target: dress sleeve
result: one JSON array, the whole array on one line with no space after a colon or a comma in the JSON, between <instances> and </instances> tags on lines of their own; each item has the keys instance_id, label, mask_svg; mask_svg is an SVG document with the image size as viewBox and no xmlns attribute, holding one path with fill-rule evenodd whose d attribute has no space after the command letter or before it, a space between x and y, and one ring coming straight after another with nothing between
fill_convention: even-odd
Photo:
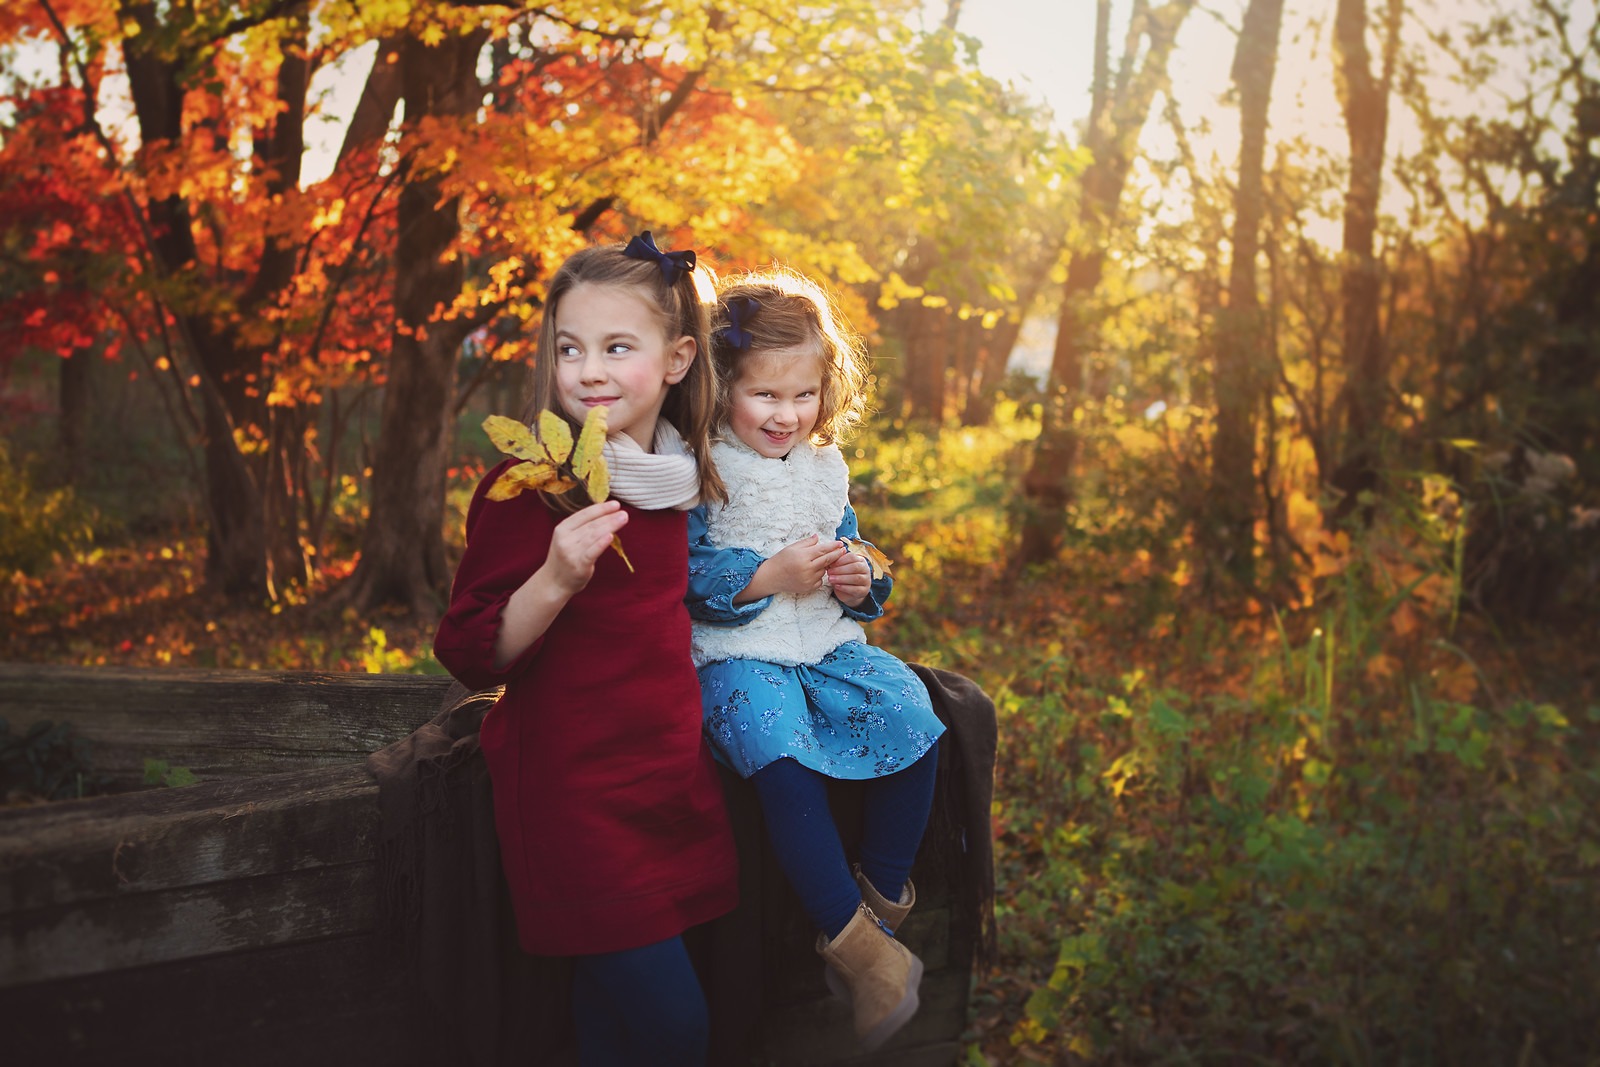
<instances>
[{"instance_id":1,"label":"dress sleeve","mask_svg":"<svg viewBox=\"0 0 1600 1067\"><path fill-rule=\"evenodd\" d=\"M465 549L453 582L449 605L437 629L433 645L435 657L461 683L474 691L508 683L526 671L544 643L542 634L528 649L503 667L494 666L494 645L506 606L512 594L545 562L554 526L553 517L536 492L525 492L508 501L489 501L484 494L505 465L490 471L479 485L468 510Z\"/></svg>"},{"instance_id":2,"label":"dress sleeve","mask_svg":"<svg viewBox=\"0 0 1600 1067\"><path fill-rule=\"evenodd\" d=\"M840 603L844 615L860 622L872 621L884 615L884 606L893 588L893 578L886 572L883 576L872 581L867 598L857 609ZM836 532L836 538L860 540L858 518L852 506L847 503L843 518Z\"/></svg>"},{"instance_id":3,"label":"dress sleeve","mask_svg":"<svg viewBox=\"0 0 1600 1067\"><path fill-rule=\"evenodd\" d=\"M764 558L753 550L742 548L720 548L710 543L705 504L688 511L689 563L688 589L685 600L690 616L697 621L736 627L749 622L772 602L772 596L740 605L733 604L734 597L748 585Z\"/></svg>"}]
</instances>

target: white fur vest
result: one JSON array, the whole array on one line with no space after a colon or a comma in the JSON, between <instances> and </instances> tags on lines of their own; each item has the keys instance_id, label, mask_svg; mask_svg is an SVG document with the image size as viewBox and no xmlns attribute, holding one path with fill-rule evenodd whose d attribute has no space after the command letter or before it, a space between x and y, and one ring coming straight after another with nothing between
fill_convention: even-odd
<instances>
[{"instance_id":1,"label":"white fur vest","mask_svg":"<svg viewBox=\"0 0 1600 1067\"><path fill-rule=\"evenodd\" d=\"M711 454L730 494L727 504L708 506L708 538L718 548L748 548L768 559L784 547L814 533L824 540L834 539L848 500L849 471L837 446L818 447L808 442L798 443L784 460L763 457L737 441L715 442ZM842 606L825 587L803 594L777 593L766 608L744 625L724 626L694 621L692 652L696 666L725 659L754 659L791 666L815 662L842 643L866 638L860 623L844 615Z\"/></svg>"}]
</instances>

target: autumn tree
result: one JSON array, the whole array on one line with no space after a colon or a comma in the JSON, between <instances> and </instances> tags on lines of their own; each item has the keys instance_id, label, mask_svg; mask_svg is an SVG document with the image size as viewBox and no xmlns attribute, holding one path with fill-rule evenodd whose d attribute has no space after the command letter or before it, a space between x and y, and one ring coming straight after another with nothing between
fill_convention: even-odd
<instances>
[{"instance_id":1,"label":"autumn tree","mask_svg":"<svg viewBox=\"0 0 1600 1067\"><path fill-rule=\"evenodd\" d=\"M1426 33L1426 49L1397 80L1397 93L1420 130L1419 144L1395 158L1394 181L1404 195L1403 238L1390 253L1389 379L1395 402L1387 458L1391 467L1437 471L1457 487L1467 507L1460 576L1470 603L1504 620L1536 618L1594 589L1587 576L1600 549L1594 517L1600 502L1600 432L1593 417L1593 399L1600 384L1600 316L1593 295L1600 287L1600 157L1600 43L1574 3L1550 3L1517 13L1488 7L1480 20Z\"/></svg>"},{"instance_id":2,"label":"autumn tree","mask_svg":"<svg viewBox=\"0 0 1600 1067\"><path fill-rule=\"evenodd\" d=\"M1258 409L1263 401L1266 367L1264 324L1257 283L1259 236L1263 215L1263 184L1267 121L1283 12L1283 0L1250 0L1243 17L1232 72L1240 110L1240 144L1226 308L1221 309L1214 339L1216 416L1211 465L1213 542L1220 566L1245 587L1253 584L1255 548L1254 527L1258 512L1255 470Z\"/></svg>"},{"instance_id":3,"label":"autumn tree","mask_svg":"<svg viewBox=\"0 0 1600 1067\"><path fill-rule=\"evenodd\" d=\"M1387 385L1385 348L1380 311L1382 269L1375 250L1386 143L1388 136L1388 111L1405 0L1386 0L1379 32L1380 66L1375 72L1368 42L1370 20L1365 0L1338 0L1334 24L1337 81L1349 147L1349 174L1343 225L1342 295L1344 383L1340 398L1343 434L1328 484L1340 495L1330 514L1336 520L1352 514L1363 495L1377 490Z\"/></svg>"},{"instance_id":4,"label":"autumn tree","mask_svg":"<svg viewBox=\"0 0 1600 1067\"><path fill-rule=\"evenodd\" d=\"M160 352L153 364L205 459L208 583L229 594L259 597L308 574L303 477L307 429L305 371L318 361L302 346L308 334L328 335L322 299L329 247L339 256L340 217L350 198L305 193L300 187L309 78L317 65L337 58L349 43L347 6L318 4L319 42L311 42L312 5L302 1L246 5L56 4L42 0L8 33L44 35L58 47L82 106L80 130L96 144L99 176L77 175L88 186L115 190L138 238L124 250L146 318L118 313L134 350ZM103 127L100 106L106 71L119 55L126 71L132 123ZM344 235L369 217L352 210ZM330 362L344 362L351 353L337 352Z\"/></svg>"},{"instance_id":5,"label":"autumn tree","mask_svg":"<svg viewBox=\"0 0 1600 1067\"><path fill-rule=\"evenodd\" d=\"M404 177L398 194L393 303L397 313L389 346L389 366L383 397L377 456L373 464L371 509L350 594L361 607L396 601L425 612L450 579L441 536L446 485L445 470L455 438L454 402L458 353L463 339L478 324L474 316L445 317L439 313L454 306L462 288L466 267L456 247L461 225L461 197L445 192L439 162L409 140L433 123L456 124L477 111L484 95L477 75L478 56L489 35L485 28L475 25L463 32L408 33L400 39L397 65L408 130L401 143Z\"/></svg>"},{"instance_id":6,"label":"autumn tree","mask_svg":"<svg viewBox=\"0 0 1600 1067\"><path fill-rule=\"evenodd\" d=\"M1138 139L1156 95L1166 89L1168 64L1178 31L1194 6L1193 0L1168 0L1156 8L1141 0L1135 4L1117 68L1113 73L1109 59L1110 0L1100 0L1097 9L1095 88L1084 141L1092 159L1082 177L1078 220L1069 240L1056 339L1048 378L1041 433L1022 485L1026 509L1013 564L1017 566L1047 561L1057 550L1071 491L1077 442L1072 420L1084 383L1084 361L1093 341L1093 301L1103 275L1109 237L1128 223L1121 209L1122 194L1137 151Z\"/></svg>"}]
</instances>

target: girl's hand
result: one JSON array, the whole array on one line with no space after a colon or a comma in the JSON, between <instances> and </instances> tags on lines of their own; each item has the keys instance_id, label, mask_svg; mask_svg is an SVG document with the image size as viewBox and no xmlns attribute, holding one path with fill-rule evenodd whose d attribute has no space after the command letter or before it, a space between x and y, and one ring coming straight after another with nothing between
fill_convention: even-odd
<instances>
[{"instance_id":1,"label":"girl's hand","mask_svg":"<svg viewBox=\"0 0 1600 1067\"><path fill-rule=\"evenodd\" d=\"M554 529L545 562L508 598L495 639L495 667L502 668L533 645L548 629L568 601L590 582L598 559L628 519L619 502L612 500L587 507L563 519Z\"/></svg>"},{"instance_id":2,"label":"girl's hand","mask_svg":"<svg viewBox=\"0 0 1600 1067\"><path fill-rule=\"evenodd\" d=\"M584 588L592 578L597 560L609 547L613 538L629 519L618 500L609 500L582 509L565 518L555 527L545 564L540 570L555 587L569 598Z\"/></svg>"},{"instance_id":3,"label":"girl's hand","mask_svg":"<svg viewBox=\"0 0 1600 1067\"><path fill-rule=\"evenodd\" d=\"M868 598L871 588L871 565L865 557L847 551L838 561L828 568L826 574L836 599L850 608L857 608Z\"/></svg>"},{"instance_id":4,"label":"girl's hand","mask_svg":"<svg viewBox=\"0 0 1600 1067\"><path fill-rule=\"evenodd\" d=\"M734 599L735 604L749 603L780 592L801 594L820 588L827 572L845 553L844 545L837 541L823 541L815 533L784 548L760 564L750 582Z\"/></svg>"}]
</instances>

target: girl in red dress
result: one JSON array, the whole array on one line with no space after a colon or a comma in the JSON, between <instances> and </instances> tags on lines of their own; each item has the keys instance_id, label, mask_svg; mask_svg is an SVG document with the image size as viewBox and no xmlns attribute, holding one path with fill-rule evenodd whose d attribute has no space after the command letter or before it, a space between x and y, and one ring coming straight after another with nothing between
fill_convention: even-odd
<instances>
[{"instance_id":1,"label":"girl in red dress","mask_svg":"<svg viewBox=\"0 0 1600 1067\"><path fill-rule=\"evenodd\" d=\"M701 501L724 499L722 484L707 457L715 388L707 342L708 280L690 252L662 253L646 233L623 245L588 248L570 257L551 279L540 332L527 422L546 409L562 414L577 431L591 407L606 405L612 500L589 506L581 488L560 497L533 491L495 502L486 492L512 460L487 473L468 507L466 547L434 645L437 659L474 690L504 684L504 694L484 718L480 735L493 787L497 835L525 952L576 957L573 993L581 1060L586 1064L704 1064L709 1029L704 997L679 935L686 929L729 912L737 904L737 860L714 765L701 736L701 692L690 654L690 622L684 603L688 573L686 512ZM633 570L610 545L619 538Z\"/></svg>"}]
</instances>

